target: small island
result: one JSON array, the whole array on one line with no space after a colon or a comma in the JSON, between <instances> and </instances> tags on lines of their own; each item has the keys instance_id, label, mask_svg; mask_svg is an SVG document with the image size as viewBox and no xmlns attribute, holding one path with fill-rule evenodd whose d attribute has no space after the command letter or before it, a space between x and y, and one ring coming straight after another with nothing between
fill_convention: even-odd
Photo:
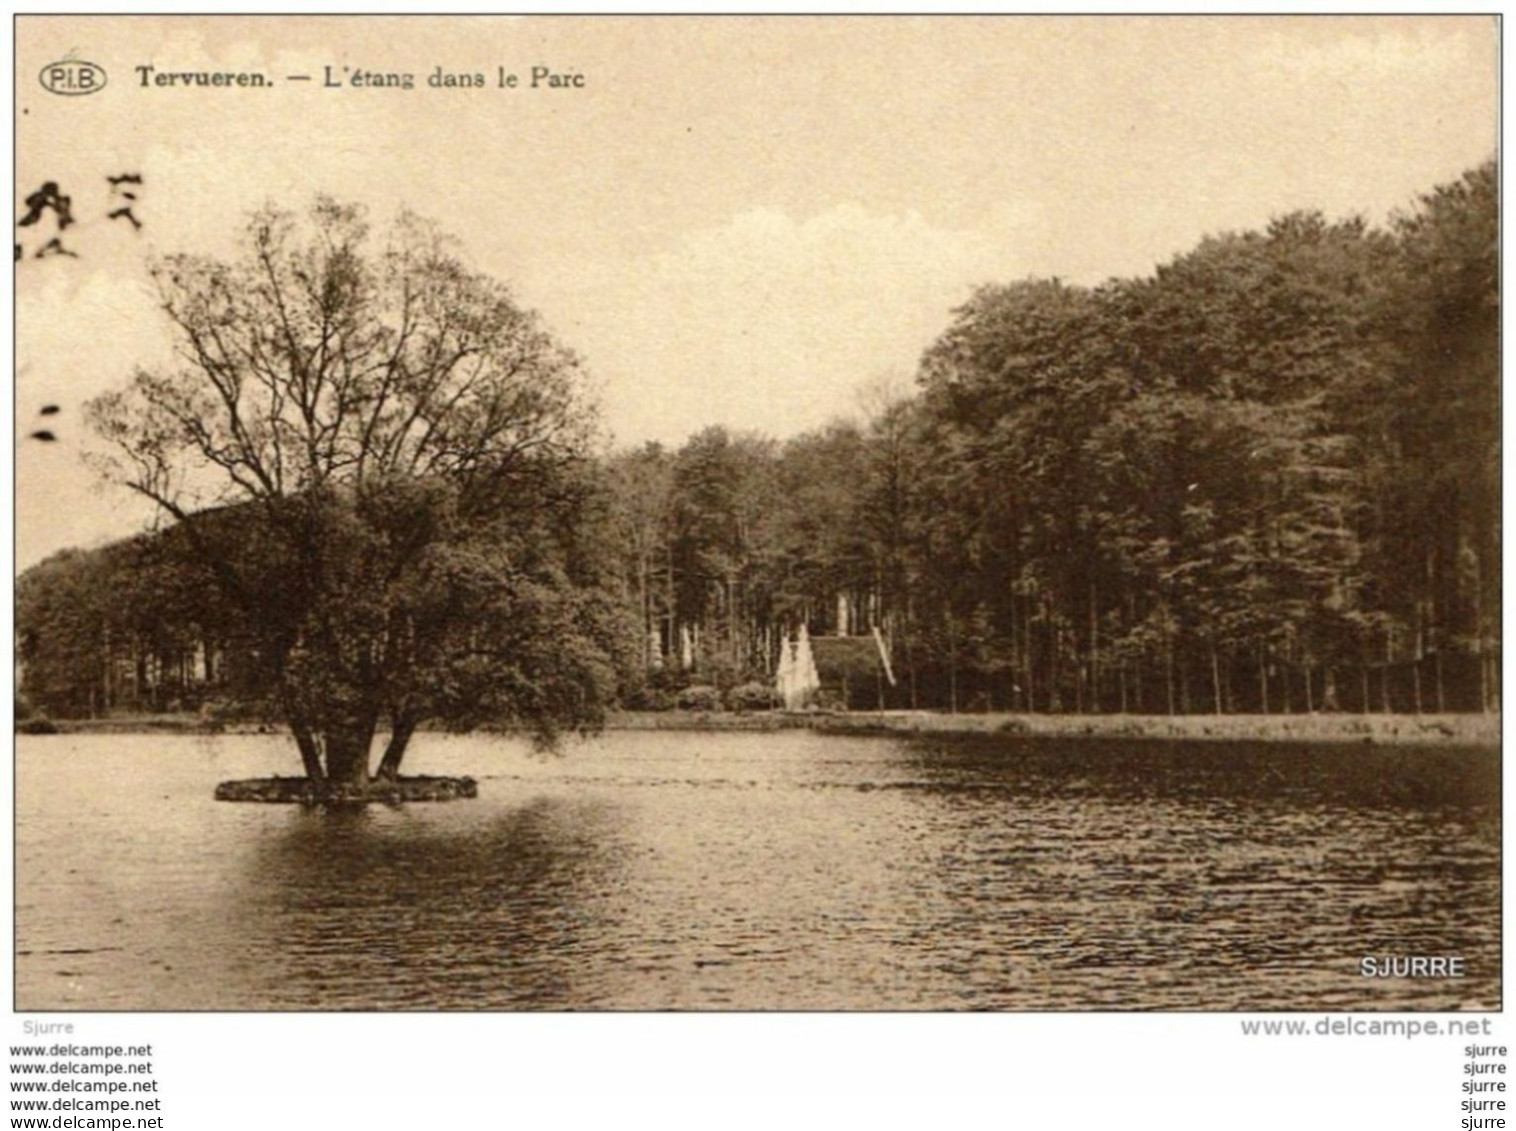
<instances>
[{"instance_id":1,"label":"small island","mask_svg":"<svg viewBox=\"0 0 1516 1131\"><path fill-rule=\"evenodd\" d=\"M478 797L477 782L470 777L413 776L384 781L372 781L361 791L329 788L322 791L306 777L275 777L221 782L215 789L215 799L221 801L318 805L360 805L372 802L394 805L410 802L452 800Z\"/></svg>"}]
</instances>

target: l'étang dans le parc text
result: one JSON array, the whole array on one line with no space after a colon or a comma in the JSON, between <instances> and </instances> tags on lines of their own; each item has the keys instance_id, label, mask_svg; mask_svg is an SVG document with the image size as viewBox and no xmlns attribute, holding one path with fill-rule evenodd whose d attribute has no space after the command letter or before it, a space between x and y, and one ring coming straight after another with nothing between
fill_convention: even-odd
<instances>
[{"instance_id":1,"label":"l'\u00e9tang dans le parc text","mask_svg":"<svg viewBox=\"0 0 1516 1131\"><path fill-rule=\"evenodd\" d=\"M326 90L354 90L385 89L407 91L422 89L447 90L491 89L506 90L584 90L588 85L587 75L572 68L559 68L540 64L514 69L501 65L489 70L454 70L438 65L425 72L386 70L346 64L327 64L311 72L274 76L262 71L210 71L160 67L150 62L134 66L138 87L168 90L186 90L208 88L266 88L284 82Z\"/></svg>"}]
</instances>

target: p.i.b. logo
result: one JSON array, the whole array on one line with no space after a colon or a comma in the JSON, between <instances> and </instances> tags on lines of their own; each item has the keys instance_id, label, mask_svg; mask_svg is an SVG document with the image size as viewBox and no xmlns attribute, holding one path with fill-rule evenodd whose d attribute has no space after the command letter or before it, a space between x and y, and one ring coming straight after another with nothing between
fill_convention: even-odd
<instances>
[{"instance_id":1,"label":"p.i.b. logo","mask_svg":"<svg viewBox=\"0 0 1516 1131\"><path fill-rule=\"evenodd\" d=\"M100 65L77 58L77 52L71 51L63 60L46 65L38 75L41 86L51 93L66 96L79 96L93 94L104 88L107 83L107 74Z\"/></svg>"}]
</instances>

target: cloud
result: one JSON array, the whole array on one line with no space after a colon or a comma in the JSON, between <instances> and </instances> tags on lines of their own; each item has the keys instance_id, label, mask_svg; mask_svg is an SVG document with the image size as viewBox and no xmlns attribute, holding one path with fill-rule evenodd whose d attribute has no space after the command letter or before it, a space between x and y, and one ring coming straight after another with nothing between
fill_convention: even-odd
<instances>
[{"instance_id":1,"label":"cloud","mask_svg":"<svg viewBox=\"0 0 1516 1131\"><path fill-rule=\"evenodd\" d=\"M1357 81L1382 85L1388 76L1422 79L1455 74L1469 67L1482 47L1491 53L1486 64L1493 67L1493 39L1479 21L1448 21L1431 18L1345 25L1350 34L1342 34L1344 27L1334 20L1316 30L1310 25L1287 25L1279 31L1259 38L1255 60L1306 80L1323 80L1334 83Z\"/></svg>"},{"instance_id":2,"label":"cloud","mask_svg":"<svg viewBox=\"0 0 1516 1131\"><path fill-rule=\"evenodd\" d=\"M708 423L722 423L786 436L850 411L857 387L882 371L913 371L921 350L947 325L951 308L966 298L976 283L1018 275L1007 249L1015 244L1014 225L1002 221L995 233L936 228L917 213L887 214L848 202L803 219L767 207L740 212L723 225L686 235L676 247L586 279L545 281L547 310L569 316L565 332L607 384L607 418L622 440L658 438L676 442Z\"/></svg>"}]
</instances>

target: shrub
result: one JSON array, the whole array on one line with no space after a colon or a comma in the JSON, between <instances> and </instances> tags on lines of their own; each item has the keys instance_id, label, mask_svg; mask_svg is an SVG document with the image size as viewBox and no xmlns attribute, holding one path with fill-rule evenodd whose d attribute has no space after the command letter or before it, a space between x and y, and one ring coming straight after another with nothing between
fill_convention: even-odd
<instances>
[{"instance_id":1,"label":"shrub","mask_svg":"<svg viewBox=\"0 0 1516 1131\"><path fill-rule=\"evenodd\" d=\"M650 685L645 685L627 694L625 702L626 709L634 711L662 712L674 709L676 702L675 693L666 689Z\"/></svg>"},{"instance_id":2,"label":"shrub","mask_svg":"<svg viewBox=\"0 0 1516 1131\"><path fill-rule=\"evenodd\" d=\"M676 663L668 663L644 674L642 683L646 686L673 694L691 683L690 674L680 669Z\"/></svg>"},{"instance_id":3,"label":"shrub","mask_svg":"<svg viewBox=\"0 0 1516 1131\"><path fill-rule=\"evenodd\" d=\"M678 693L676 702L679 709L694 711L716 711L721 709L722 704L720 692L717 688L707 685L695 685L684 689Z\"/></svg>"},{"instance_id":4,"label":"shrub","mask_svg":"<svg viewBox=\"0 0 1516 1131\"><path fill-rule=\"evenodd\" d=\"M766 684L758 681L751 681L734 686L727 694L726 703L728 709L736 711L754 711L771 709L775 704L776 694L773 688Z\"/></svg>"},{"instance_id":5,"label":"shrub","mask_svg":"<svg viewBox=\"0 0 1516 1131\"><path fill-rule=\"evenodd\" d=\"M845 710L846 706L839 691L831 688L821 688L816 691L811 699L811 706L820 711L832 711Z\"/></svg>"},{"instance_id":6,"label":"shrub","mask_svg":"<svg viewBox=\"0 0 1516 1131\"><path fill-rule=\"evenodd\" d=\"M702 684L710 685L724 692L744 682L747 673L745 667L722 655L702 656L698 669L698 676Z\"/></svg>"}]
</instances>

